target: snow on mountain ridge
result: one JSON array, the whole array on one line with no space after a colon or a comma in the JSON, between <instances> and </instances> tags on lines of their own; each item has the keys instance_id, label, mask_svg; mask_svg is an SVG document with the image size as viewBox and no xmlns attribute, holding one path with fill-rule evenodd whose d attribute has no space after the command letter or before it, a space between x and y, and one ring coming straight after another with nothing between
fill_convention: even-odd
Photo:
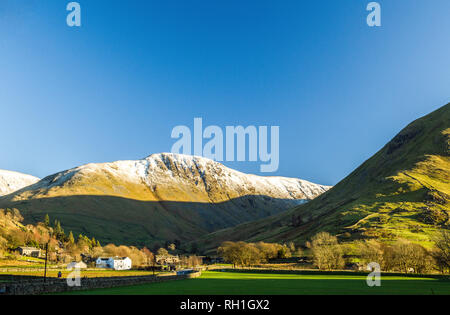
<instances>
[{"instance_id":1,"label":"snow on mountain ridge","mask_svg":"<svg viewBox=\"0 0 450 315\"><path fill-rule=\"evenodd\" d=\"M194 193L199 191L209 196L213 202L217 198L217 194L213 197L213 191L220 192L222 200L229 191L233 195L265 195L277 198L307 200L313 199L330 188L329 186L318 185L301 179L281 177L266 177L243 173L229 168L218 162L203 157L166 153L152 154L145 159L133 161L118 161L109 163L93 164L86 164L45 178L34 187L40 189L49 189L56 186L60 186L100 174L113 177L134 184L144 184L153 191L158 187L170 187Z\"/></svg>"},{"instance_id":2,"label":"snow on mountain ridge","mask_svg":"<svg viewBox=\"0 0 450 315\"><path fill-rule=\"evenodd\" d=\"M149 156L146 160L152 165L158 166L157 160L165 160L167 166L167 161L174 162L176 167L181 166L190 170L195 166L202 177L207 173L214 177L217 182L224 181L231 186L233 183L245 186L264 187L264 190L276 190L288 192L293 199L298 199L298 191L302 192L307 199L312 199L332 187L320 185L300 179L275 176L261 176L250 174L246 174L229 168L220 163L203 157L183 155L179 154L162 153Z\"/></svg>"},{"instance_id":3,"label":"snow on mountain ridge","mask_svg":"<svg viewBox=\"0 0 450 315\"><path fill-rule=\"evenodd\" d=\"M36 177L29 175L11 171L4 170L0 170L0 196L6 195L14 192L25 187L33 184L39 181L40 179Z\"/></svg>"}]
</instances>

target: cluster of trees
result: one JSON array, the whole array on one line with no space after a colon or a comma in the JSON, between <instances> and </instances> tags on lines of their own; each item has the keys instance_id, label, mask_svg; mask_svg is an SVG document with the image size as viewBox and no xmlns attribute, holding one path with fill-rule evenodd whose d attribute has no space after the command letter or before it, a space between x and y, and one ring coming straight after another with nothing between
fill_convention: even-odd
<instances>
[{"instance_id":1,"label":"cluster of trees","mask_svg":"<svg viewBox=\"0 0 450 315\"><path fill-rule=\"evenodd\" d=\"M352 245L339 243L338 238L326 232L317 233L305 246L309 249L313 264L320 270L342 270L356 257L361 268L363 268L373 261L378 263L383 271L390 271L408 273L425 273L438 271L442 273L450 272L450 234L449 230L443 230L435 239L435 245L433 249L429 250L418 244L405 240L399 240L391 244L383 243L376 240L370 240L360 241ZM265 243L225 242L218 249L218 254L226 261L238 266L250 266L265 263L272 259L290 257L294 252L300 257L301 250L295 248L294 243L286 244Z\"/></svg>"},{"instance_id":2,"label":"cluster of trees","mask_svg":"<svg viewBox=\"0 0 450 315\"><path fill-rule=\"evenodd\" d=\"M60 220L56 220L51 224L50 217L46 214L43 221L34 225L22 225L23 219L18 209L0 209L0 259L8 252L9 256L16 255L14 250L20 246L28 246L45 249L48 244L48 261L55 263L66 263L82 260L82 255L89 256L94 258L101 257L128 257L133 261L133 266L140 267L146 267L155 265L155 255L146 247L140 249L133 246L117 246L113 244L102 246L98 240L81 234L75 238L71 230L67 235L62 227ZM180 265L185 266L196 266L202 263L201 257L193 256L184 256L180 258ZM175 252L179 240L172 243L167 242L165 248L154 247L154 252L160 255L170 255L168 251Z\"/></svg>"},{"instance_id":3,"label":"cluster of trees","mask_svg":"<svg viewBox=\"0 0 450 315\"><path fill-rule=\"evenodd\" d=\"M23 219L18 209L0 209L0 257L3 257L7 251L13 256L16 248L20 246L29 246L44 249L48 246L48 259L52 262L59 262L63 263L75 260L79 260L81 253L100 251L101 247L100 242L93 238L80 234L76 240L72 232L67 235L58 220L54 220L54 225L50 224L50 219L48 215L45 216L44 221L33 225L22 225Z\"/></svg>"},{"instance_id":4,"label":"cluster of trees","mask_svg":"<svg viewBox=\"0 0 450 315\"><path fill-rule=\"evenodd\" d=\"M368 240L357 242L356 255L359 259L362 266L366 266L372 262L378 263L383 271L393 271L407 273L424 273L438 271L442 273L450 271L450 231L443 230L435 240L435 246L431 251L418 244L405 240L399 240L392 244L383 243L376 240ZM313 262L316 267L322 270L326 270L343 269L346 264L345 253L353 251L344 245L339 244L337 237L331 235L325 232L321 232L314 236L307 245L311 250L313 258Z\"/></svg>"},{"instance_id":5,"label":"cluster of trees","mask_svg":"<svg viewBox=\"0 0 450 315\"><path fill-rule=\"evenodd\" d=\"M342 269L345 267L344 252L343 247L338 242L337 237L331 235L325 232L322 232L315 235L311 240L311 242L307 242L306 246L311 249L312 252L314 265L320 269L325 270Z\"/></svg>"},{"instance_id":6,"label":"cluster of trees","mask_svg":"<svg viewBox=\"0 0 450 315\"><path fill-rule=\"evenodd\" d=\"M218 254L226 261L239 266L249 266L267 262L271 259L282 258L287 258L291 257L293 253L299 254L298 249L297 252L294 243L284 244L268 243L260 242L256 243L236 242L232 242L224 242L218 249Z\"/></svg>"},{"instance_id":7,"label":"cluster of trees","mask_svg":"<svg viewBox=\"0 0 450 315\"><path fill-rule=\"evenodd\" d=\"M435 239L435 247L432 254L441 273L450 273L450 231L446 230L440 233Z\"/></svg>"},{"instance_id":8,"label":"cluster of trees","mask_svg":"<svg viewBox=\"0 0 450 315\"><path fill-rule=\"evenodd\" d=\"M424 273L437 271L445 273L450 271L450 232L443 229L435 239L435 246L432 250L427 249L420 245L406 240L399 240L391 245L373 240L364 241L358 244L359 256L363 265L373 262L379 263L382 270L387 271L395 271L407 273L411 272L416 273Z\"/></svg>"},{"instance_id":9,"label":"cluster of trees","mask_svg":"<svg viewBox=\"0 0 450 315\"><path fill-rule=\"evenodd\" d=\"M59 221L55 220L53 224L50 223L50 219L47 214L44 218L44 222L37 223L36 225L22 225L23 219L18 209L0 209L0 257L4 256L7 251L10 255L14 255L14 250L20 246L28 246L45 249L48 244L48 258L50 262L61 263L67 263L75 260L77 261L81 260L81 254L88 254L96 257L103 256L127 256L131 258L136 265L140 265L148 260L149 251L145 249L139 250L133 247L109 245L102 247L99 241L81 234L76 239L71 231L66 234Z\"/></svg>"}]
</instances>

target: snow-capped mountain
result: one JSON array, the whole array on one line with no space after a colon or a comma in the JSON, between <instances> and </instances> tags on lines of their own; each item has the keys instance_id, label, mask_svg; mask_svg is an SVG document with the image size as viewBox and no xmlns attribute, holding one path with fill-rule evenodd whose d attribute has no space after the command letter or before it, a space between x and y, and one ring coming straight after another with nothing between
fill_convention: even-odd
<instances>
[{"instance_id":1,"label":"snow-capped mountain","mask_svg":"<svg viewBox=\"0 0 450 315\"><path fill-rule=\"evenodd\" d=\"M71 195L84 194L103 194L128 197L140 200L192 201L215 202L221 202L234 198L249 195L269 196L275 198L302 201L307 201L312 199L329 189L331 187L316 184L300 179L280 177L265 177L242 173L226 167L220 163L201 157L164 153L152 155L143 160L131 161L121 161L99 164L88 164L59 173L45 178L35 185L26 189L34 193L55 196L67 193L71 188Z\"/></svg>"},{"instance_id":2,"label":"snow-capped mountain","mask_svg":"<svg viewBox=\"0 0 450 315\"><path fill-rule=\"evenodd\" d=\"M0 200L0 207L5 204L19 208L24 216L35 219L45 215L46 211L62 217L63 225L68 226L76 232L82 231L92 233L96 237L108 241L126 242L127 239L140 240L145 238L165 240L183 239L188 240L205 233L275 214L314 198L330 188L298 179L278 177L264 177L246 174L230 169L219 163L205 158L175 154L164 153L152 155L141 160L84 165L49 176L36 183ZM98 229L106 229L100 233L91 229L92 224L83 223L83 220L94 221ZM122 231L117 234L114 229Z\"/></svg>"},{"instance_id":3,"label":"snow-capped mountain","mask_svg":"<svg viewBox=\"0 0 450 315\"><path fill-rule=\"evenodd\" d=\"M33 184L39 181L39 178L33 176L20 173L11 171L4 170L0 170L0 196L6 195Z\"/></svg>"}]
</instances>

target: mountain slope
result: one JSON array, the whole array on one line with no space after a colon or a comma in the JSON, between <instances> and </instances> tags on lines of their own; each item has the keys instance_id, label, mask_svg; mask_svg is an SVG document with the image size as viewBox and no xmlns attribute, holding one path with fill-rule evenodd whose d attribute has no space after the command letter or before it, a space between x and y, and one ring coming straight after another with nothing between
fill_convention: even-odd
<instances>
[{"instance_id":1,"label":"mountain slope","mask_svg":"<svg viewBox=\"0 0 450 315\"><path fill-rule=\"evenodd\" d=\"M407 238L427 245L434 230L449 227L450 207L450 103L434 112L410 124L382 149L329 191L310 202L278 215L260 221L217 232L200 239L201 246L208 249L213 248L225 240L245 240L286 241L291 240L301 244L314 234L323 230L339 235L342 240L350 241L361 238L376 238L387 241L399 238Z\"/></svg>"},{"instance_id":2,"label":"mountain slope","mask_svg":"<svg viewBox=\"0 0 450 315\"><path fill-rule=\"evenodd\" d=\"M23 188L27 186L31 185L39 181L39 179L33 176L20 173L11 171L0 170L0 196L6 195Z\"/></svg>"},{"instance_id":3,"label":"mountain slope","mask_svg":"<svg viewBox=\"0 0 450 315\"><path fill-rule=\"evenodd\" d=\"M35 184L0 199L0 207L19 208L27 223L41 220L47 212L54 219L60 220L66 230L92 235L101 241L128 244L147 244L159 241L190 240L213 231L279 213L291 207L305 202L326 191L328 187L297 179L276 177L262 177L244 174L228 168L219 163L204 158L170 154L156 154L140 161L121 161L110 163L85 165L49 176Z\"/></svg>"}]
</instances>

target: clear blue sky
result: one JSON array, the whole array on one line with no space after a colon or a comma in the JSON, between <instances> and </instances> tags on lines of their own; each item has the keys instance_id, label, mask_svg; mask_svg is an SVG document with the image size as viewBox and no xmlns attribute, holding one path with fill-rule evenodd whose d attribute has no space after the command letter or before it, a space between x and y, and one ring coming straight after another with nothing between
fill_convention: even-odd
<instances>
[{"instance_id":1,"label":"clear blue sky","mask_svg":"<svg viewBox=\"0 0 450 315\"><path fill-rule=\"evenodd\" d=\"M205 125L280 125L280 169L275 175L298 177L324 184L335 184L378 150L409 122L440 107L450 101L450 0L382 0L382 28L369 28L366 23L368 0L293 1L235 0L106 1L80 0L82 11L82 28L76 29L66 26L66 0L0 0L0 168L28 173L41 177L85 163L141 158L153 153L169 151L174 142L169 135L176 125L193 125L193 117L203 117ZM225 163L231 167L247 172L258 173L260 163Z\"/></svg>"}]
</instances>

